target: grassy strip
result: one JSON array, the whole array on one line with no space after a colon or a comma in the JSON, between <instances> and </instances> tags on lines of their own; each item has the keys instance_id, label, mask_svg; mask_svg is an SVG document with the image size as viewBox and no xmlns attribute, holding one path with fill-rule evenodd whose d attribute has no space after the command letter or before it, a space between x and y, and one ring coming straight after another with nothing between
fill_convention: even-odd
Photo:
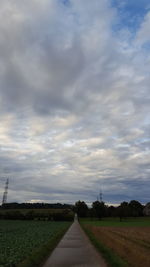
<instances>
[{"instance_id":1,"label":"grassy strip","mask_svg":"<svg viewBox=\"0 0 150 267\"><path fill-rule=\"evenodd\" d=\"M59 242L66 232L70 226L71 225L69 222L68 226L62 229L52 238L43 246L33 251L33 253L27 258L23 261L16 266L18 267L38 267L43 265L46 259L52 252Z\"/></svg>"},{"instance_id":2,"label":"grassy strip","mask_svg":"<svg viewBox=\"0 0 150 267\"><path fill-rule=\"evenodd\" d=\"M82 219L82 221L91 225L98 226L103 226L107 227L111 226L116 227L149 227L150 225L150 217L135 217L137 218L130 217L126 218L121 221L120 220L118 217L114 218L105 218L105 217L101 220L99 220L96 218L91 219L89 218Z\"/></svg>"},{"instance_id":3,"label":"grassy strip","mask_svg":"<svg viewBox=\"0 0 150 267\"><path fill-rule=\"evenodd\" d=\"M92 243L96 248L102 255L106 260L108 264L108 266L113 267L126 267L128 266L127 262L119 257L116 253L112 251L113 250L107 247L102 243L98 240L97 240L90 230L82 223L80 223L83 229L88 236L90 240Z\"/></svg>"}]
</instances>

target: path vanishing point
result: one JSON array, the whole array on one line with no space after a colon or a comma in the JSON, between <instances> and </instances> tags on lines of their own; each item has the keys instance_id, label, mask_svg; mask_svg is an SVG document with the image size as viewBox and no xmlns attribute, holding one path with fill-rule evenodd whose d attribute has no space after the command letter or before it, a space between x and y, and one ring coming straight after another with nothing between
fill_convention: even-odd
<instances>
[{"instance_id":1,"label":"path vanishing point","mask_svg":"<svg viewBox=\"0 0 150 267\"><path fill-rule=\"evenodd\" d=\"M82 229L77 220L76 219L64 236L52 253L46 262L43 267L106 267L107 265L105 261L99 253L98 253L89 240Z\"/></svg>"}]
</instances>

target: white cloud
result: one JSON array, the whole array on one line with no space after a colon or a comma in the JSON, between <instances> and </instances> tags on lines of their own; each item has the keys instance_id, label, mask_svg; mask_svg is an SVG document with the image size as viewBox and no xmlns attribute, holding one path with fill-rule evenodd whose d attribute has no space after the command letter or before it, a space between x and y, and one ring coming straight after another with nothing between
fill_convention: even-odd
<instances>
[{"instance_id":1,"label":"white cloud","mask_svg":"<svg viewBox=\"0 0 150 267\"><path fill-rule=\"evenodd\" d=\"M117 15L114 8L110 7L109 1L71 0L69 5L65 6L61 1L52 0L12 1L1 1L0 20L0 54L1 58L0 69L0 152L1 174L5 176L12 176L11 190L9 194L10 200L23 201L31 201L35 199L41 199L47 201L64 201L73 202L80 198L91 202L99 190L100 184L104 184L107 195L107 201L116 202L115 196L107 194L114 184L122 198L132 196L136 198L138 193L132 188L132 184L138 184L141 176L145 181L145 187L147 188L149 176L148 170L149 154L149 71L150 64L149 56L145 57L145 52L141 45L149 39L148 35L149 14L147 14L135 38L131 43L131 38L124 39L124 31L117 34L112 31L112 27ZM147 192L143 197L144 201L148 196ZM16 197L16 189L20 192Z\"/></svg>"},{"instance_id":2,"label":"white cloud","mask_svg":"<svg viewBox=\"0 0 150 267\"><path fill-rule=\"evenodd\" d=\"M136 39L136 43L142 45L147 42L150 42L150 30L149 32L150 24L150 12L148 12L145 17L144 20L141 25L140 28L137 33Z\"/></svg>"}]
</instances>

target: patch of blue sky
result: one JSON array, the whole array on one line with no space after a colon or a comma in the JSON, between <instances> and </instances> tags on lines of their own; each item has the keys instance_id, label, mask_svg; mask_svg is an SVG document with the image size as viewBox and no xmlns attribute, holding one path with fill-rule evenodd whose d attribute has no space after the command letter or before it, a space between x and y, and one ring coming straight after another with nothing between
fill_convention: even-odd
<instances>
[{"instance_id":1,"label":"patch of blue sky","mask_svg":"<svg viewBox=\"0 0 150 267\"><path fill-rule=\"evenodd\" d=\"M150 51L150 41L148 41L143 44L143 49L147 51Z\"/></svg>"},{"instance_id":2,"label":"patch of blue sky","mask_svg":"<svg viewBox=\"0 0 150 267\"><path fill-rule=\"evenodd\" d=\"M118 19L114 26L113 24L113 29L114 31L118 31L124 28L126 28L134 35L140 26L146 14L150 8L150 1L148 0L110 0L113 7L117 9L118 15Z\"/></svg>"},{"instance_id":3,"label":"patch of blue sky","mask_svg":"<svg viewBox=\"0 0 150 267\"><path fill-rule=\"evenodd\" d=\"M58 0L60 1L65 5L67 6L70 2L70 0Z\"/></svg>"}]
</instances>

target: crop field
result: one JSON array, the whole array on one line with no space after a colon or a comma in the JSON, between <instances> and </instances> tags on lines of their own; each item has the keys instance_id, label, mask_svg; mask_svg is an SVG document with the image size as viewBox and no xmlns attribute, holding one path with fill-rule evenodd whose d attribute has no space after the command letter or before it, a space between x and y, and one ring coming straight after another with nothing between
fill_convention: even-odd
<instances>
[{"instance_id":1,"label":"crop field","mask_svg":"<svg viewBox=\"0 0 150 267\"><path fill-rule=\"evenodd\" d=\"M13 266L17 266L17 264L21 262L28 257L48 243L53 246L57 238L63 234L68 228L70 224L69 222L55 222L33 221L23 221L1 220L0 223L0 267L5 266L9 267Z\"/></svg>"},{"instance_id":2,"label":"crop field","mask_svg":"<svg viewBox=\"0 0 150 267\"><path fill-rule=\"evenodd\" d=\"M103 245L108 248L122 259L127 263L125 266L142 267L140 266L149 267L150 265L150 222L149 218L142 219L131 219L125 222L120 222L102 221L98 221L92 222L88 221L84 223L84 228L99 242ZM116 266L124 266L119 264Z\"/></svg>"},{"instance_id":3,"label":"crop field","mask_svg":"<svg viewBox=\"0 0 150 267\"><path fill-rule=\"evenodd\" d=\"M74 212L69 209L44 209L40 208L42 209L0 209L0 219L7 220L7 219L11 220L15 219L20 220L48 220L53 221L51 220L58 221L72 221L74 217Z\"/></svg>"},{"instance_id":4,"label":"crop field","mask_svg":"<svg viewBox=\"0 0 150 267\"><path fill-rule=\"evenodd\" d=\"M25 214L30 211L38 213L55 213L53 212L58 213L62 213L63 211L63 209L39 209L41 208L37 209L28 209L24 208L26 209L0 209L0 214L2 214L8 212L14 212L18 211L24 214Z\"/></svg>"}]
</instances>

